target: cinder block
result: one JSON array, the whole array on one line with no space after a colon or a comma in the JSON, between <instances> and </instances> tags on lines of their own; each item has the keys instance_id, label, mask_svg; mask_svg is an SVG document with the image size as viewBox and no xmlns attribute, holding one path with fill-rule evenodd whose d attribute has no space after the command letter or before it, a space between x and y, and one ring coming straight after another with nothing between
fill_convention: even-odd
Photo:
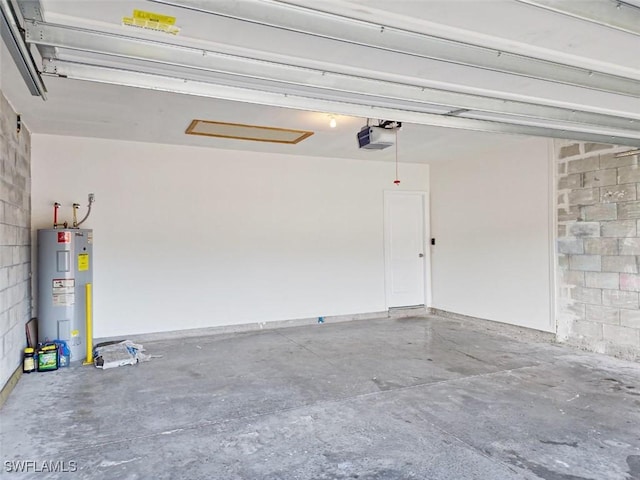
<instances>
[{"instance_id":1,"label":"cinder block","mask_svg":"<svg viewBox=\"0 0 640 480\"><path fill-rule=\"evenodd\" d=\"M571 236L578 237L600 237L600 223L596 222L575 222L568 225L569 233Z\"/></svg>"},{"instance_id":2,"label":"cinder block","mask_svg":"<svg viewBox=\"0 0 640 480\"><path fill-rule=\"evenodd\" d=\"M603 303L602 298L602 290L593 288L586 288L577 286L572 288L570 294L570 298L580 303L601 305ZM628 293L634 293L633 291Z\"/></svg>"},{"instance_id":3,"label":"cinder block","mask_svg":"<svg viewBox=\"0 0 640 480\"><path fill-rule=\"evenodd\" d=\"M0 305L2 309L1 312L8 312L10 308L12 305L10 301L11 292L9 287L7 287L2 290L0 290Z\"/></svg>"},{"instance_id":4,"label":"cinder block","mask_svg":"<svg viewBox=\"0 0 640 480\"><path fill-rule=\"evenodd\" d=\"M18 284L18 289L19 301L26 301L30 300L31 283L30 280L26 280Z\"/></svg>"},{"instance_id":5,"label":"cinder block","mask_svg":"<svg viewBox=\"0 0 640 480\"><path fill-rule=\"evenodd\" d=\"M30 229L25 227L18 227L17 234L17 245L21 246L25 246L30 244Z\"/></svg>"},{"instance_id":6,"label":"cinder block","mask_svg":"<svg viewBox=\"0 0 640 480\"><path fill-rule=\"evenodd\" d=\"M577 221L582 220L581 215L580 207L576 206L569 207L558 207L558 222L573 221Z\"/></svg>"},{"instance_id":7,"label":"cinder block","mask_svg":"<svg viewBox=\"0 0 640 480\"><path fill-rule=\"evenodd\" d=\"M601 237L631 237L636 236L636 232L638 231L636 227L636 220L620 220L616 221L606 221L601 224Z\"/></svg>"},{"instance_id":8,"label":"cinder block","mask_svg":"<svg viewBox=\"0 0 640 480\"><path fill-rule=\"evenodd\" d=\"M557 197L556 201L558 206L561 207L566 207L568 204L568 193L560 193Z\"/></svg>"},{"instance_id":9,"label":"cinder block","mask_svg":"<svg viewBox=\"0 0 640 480\"><path fill-rule=\"evenodd\" d=\"M614 203L632 201L637 200L637 191L636 184L625 184L627 185L622 185L603 187L600 190L600 201L603 203Z\"/></svg>"},{"instance_id":10,"label":"cinder block","mask_svg":"<svg viewBox=\"0 0 640 480\"><path fill-rule=\"evenodd\" d=\"M559 254L557 255L558 263L558 267L562 269L568 269L569 267L569 256L564 254Z\"/></svg>"},{"instance_id":11,"label":"cinder block","mask_svg":"<svg viewBox=\"0 0 640 480\"><path fill-rule=\"evenodd\" d=\"M12 354L19 358L20 358L25 342L25 334L24 325L17 324L7 330L3 336L5 355ZM15 369L20 363L16 362Z\"/></svg>"},{"instance_id":12,"label":"cinder block","mask_svg":"<svg viewBox=\"0 0 640 480\"><path fill-rule=\"evenodd\" d=\"M561 270L559 274L560 278L560 283L566 285L570 286L574 286L585 287L585 273L595 273L593 272L587 272L567 270ZM602 288L600 287L591 287L594 288Z\"/></svg>"},{"instance_id":13,"label":"cinder block","mask_svg":"<svg viewBox=\"0 0 640 480\"><path fill-rule=\"evenodd\" d=\"M19 303L16 303L9 311L10 326L12 327L19 324L21 319L21 315L20 314L21 310L20 305Z\"/></svg>"},{"instance_id":14,"label":"cinder block","mask_svg":"<svg viewBox=\"0 0 640 480\"><path fill-rule=\"evenodd\" d=\"M610 144L592 143L585 143L584 145L584 149L585 153L613 148L615 146Z\"/></svg>"},{"instance_id":15,"label":"cinder block","mask_svg":"<svg viewBox=\"0 0 640 480\"><path fill-rule=\"evenodd\" d=\"M22 208L17 210L17 225L25 226L29 226L30 224L30 212L26 209Z\"/></svg>"},{"instance_id":16,"label":"cinder block","mask_svg":"<svg viewBox=\"0 0 640 480\"><path fill-rule=\"evenodd\" d=\"M10 278L10 274L9 273L11 269L11 267L0 267L0 289L3 289L10 285L9 278ZM4 304L0 304L0 309L4 308Z\"/></svg>"},{"instance_id":17,"label":"cinder block","mask_svg":"<svg viewBox=\"0 0 640 480\"><path fill-rule=\"evenodd\" d=\"M598 204L590 206L583 207L583 217L585 221L596 221L617 220L617 204L613 203L605 204Z\"/></svg>"},{"instance_id":18,"label":"cinder block","mask_svg":"<svg viewBox=\"0 0 640 480\"><path fill-rule=\"evenodd\" d=\"M16 285L23 280L21 277L21 267L18 265L16 265L8 268L8 285Z\"/></svg>"},{"instance_id":19,"label":"cinder block","mask_svg":"<svg viewBox=\"0 0 640 480\"><path fill-rule=\"evenodd\" d=\"M13 187L8 181L3 178L0 178L0 200L1 200L5 202L10 203L11 197L12 196L11 192Z\"/></svg>"},{"instance_id":20,"label":"cinder block","mask_svg":"<svg viewBox=\"0 0 640 480\"><path fill-rule=\"evenodd\" d=\"M558 246L558 252L565 254L581 254L585 253L584 250L583 239L579 238L573 238L570 237L566 238L561 238L557 240Z\"/></svg>"},{"instance_id":21,"label":"cinder block","mask_svg":"<svg viewBox=\"0 0 640 480\"><path fill-rule=\"evenodd\" d=\"M577 205L581 206L588 205L592 205L598 203L600 199L599 190L598 188L587 188L581 189L572 190L568 193L568 197L569 205Z\"/></svg>"},{"instance_id":22,"label":"cinder block","mask_svg":"<svg viewBox=\"0 0 640 480\"><path fill-rule=\"evenodd\" d=\"M613 289L619 289L620 287L619 273L601 272L585 272L584 275L585 286L590 288Z\"/></svg>"},{"instance_id":23,"label":"cinder block","mask_svg":"<svg viewBox=\"0 0 640 480\"><path fill-rule=\"evenodd\" d=\"M13 246L6 246L2 245L4 246L0 246L0 267L6 267L10 266L14 264L13 259ZM0 283L0 290L2 287Z\"/></svg>"},{"instance_id":24,"label":"cinder block","mask_svg":"<svg viewBox=\"0 0 640 480\"><path fill-rule=\"evenodd\" d=\"M618 255L616 256L602 256L602 262L601 264L603 273L604 272L638 273L637 261L635 256L624 256Z\"/></svg>"},{"instance_id":25,"label":"cinder block","mask_svg":"<svg viewBox=\"0 0 640 480\"><path fill-rule=\"evenodd\" d=\"M619 241L619 253L622 255L640 255L640 238L632 237L617 240Z\"/></svg>"},{"instance_id":26,"label":"cinder block","mask_svg":"<svg viewBox=\"0 0 640 480\"><path fill-rule=\"evenodd\" d=\"M30 299L24 299L26 300L22 302L21 307L20 315L22 320L21 319L22 324L26 324L33 316L31 306Z\"/></svg>"},{"instance_id":27,"label":"cinder block","mask_svg":"<svg viewBox=\"0 0 640 480\"><path fill-rule=\"evenodd\" d=\"M567 173L570 174L576 173L580 173L599 170L599 159L597 155L592 157L579 159L569 161L567 165Z\"/></svg>"},{"instance_id":28,"label":"cinder block","mask_svg":"<svg viewBox=\"0 0 640 480\"><path fill-rule=\"evenodd\" d=\"M604 340L616 345L624 345L636 347L640 347L640 330L635 329L623 326L611 325L603 325L603 332Z\"/></svg>"},{"instance_id":29,"label":"cinder block","mask_svg":"<svg viewBox=\"0 0 640 480\"><path fill-rule=\"evenodd\" d=\"M640 201L631 201L629 202L624 202L618 203L618 219L622 220L627 219L636 219L640 218Z\"/></svg>"},{"instance_id":30,"label":"cinder block","mask_svg":"<svg viewBox=\"0 0 640 480\"><path fill-rule=\"evenodd\" d=\"M19 172L17 170L16 173L13 178L13 182L12 183L17 187L20 192L24 192L26 188L27 180L27 178Z\"/></svg>"},{"instance_id":31,"label":"cinder block","mask_svg":"<svg viewBox=\"0 0 640 480\"><path fill-rule=\"evenodd\" d=\"M3 209L4 213L4 221L0 221L0 223L4 223L10 225L19 226L24 225L18 221L18 211L21 210L17 207L9 204L3 201L4 207Z\"/></svg>"},{"instance_id":32,"label":"cinder block","mask_svg":"<svg viewBox=\"0 0 640 480\"><path fill-rule=\"evenodd\" d=\"M638 309L640 306L638 292L614 290L602 290L602 304L610 306L628 309ZM593 302L584 302L587 303L595 303Z\"/></svg>"},{"instance_id":33,"label":"cinder block","mask_svg":"<svg viewBox=\"0 0 640 480\"><path fill-rule=\"evenodd\" d=\"M31 263L31 245L18 246L14 247L13 252L14 250L14 263L18 264Z\"/></svg>"},{"instance_id":34,"label":"cinder block","mask_svg":"<svg viewBox=\"0 0 640 480\"><path fill-rule=\"evenodd\" d=\"M558 288L558 297L562 299L571 299L571 291L573 287L568 285L560 285Z\"/></svg>"},{"instance_id":35,"label":"cinder block","mask_svg":"<svg viewBox=\"0 0 640 480\"><path fill-rule=\"evenodd\" d=\"M601 323L597 323L581 320L575 320L572 324L571 329L570 336L575 336L579 338L586 338L596 340L601 340L603 337L603 329Z\"/></svg>"},{"instance_id":36,"label":"cinder block","mask_svg":"<svg viewBox=\"0 0 640 480\"><path fill-rule=\"evenodd\" d=\"M640 275L628 273L620 273L620 290L627 291L633 291L640 292Z\"/></svg>"},{"instance_id":37,"label":"cinder block","mask_svg":"<svg viewBox=\"0 0 640 480\"><path fill-rule=\"evenodd\" d=\"M567 167L566 162L562 162L557 165L557 174L560 175L565 175L567 170Z\"/></svg>"},{"instance_id":38,"label":"cinder block","mask_svg":"<svg viewBox=\"0 0 640 480\"><path fill-rule=\"evenodd\" d=\"M640 182L640 170L638 165L631 165L627 166L618 168L618 184L622 184L635 183Z\"/></svg>"},{"instance_id":39,"label":"cinder block","mask_svg":"<svg viewBox=\"0 0 640 480\"><path fill-rule=\"evenodd\" d=\"M618 255L619 251L618 244L619 240L614 238L584 238L584 253L592 255Z\"/></svg>"},{"instance_id":40,"label":"cinder block","mask_svg":"<svg viewBox=\"0 0 640 480\"><path fill-rule=\"evenodd\" d=\"M613 307L593 305L586 305L586 320L592 322L610 324L615 325L619 325L620 319L619 309Z\"/></svg>"},{"instance_id":41,"label":"cinder block","mask_svg":"<svg viewBox=\"0 0 640 480\"><path fill-rule=\"evenodd\" d=\"M569 269L577 271L601 271L601 256L597 255L569 255Z\"/></svg>"},{"instance_id":42,"label":"cinder block","mask_svg":"<svg viewBox=\"0 0 640 480\"><path fill-rule=\"evenodd\" d=\"M583 207L583 213L582 218L586 221L598 221L617 220L617 203L604 203L590 206Z\"/></svg>"},{"instance_id":43,"label":"cinder block","mask_svg":"<svg viewBox=\"0 0 640 480\"><path fill-rule=\"evenodd\" d=\"M562 237L566 236L567 232L567 226L565 225L558 225L557 228L557 233L558 237ZM2 265L1 262L0 265Z\"/></svg>"},{"instance_id":44,"label":"cinder block","mask_svg":"<svg viewBox=\"0 0 640 480\"><path fill-rule=\"evenodd\" d=\"M13 246L17 245L18 233L18 227L4 224L0 224L0 237L5 245L9 246Z\"/></svg>"},{"instance_id":45,"label":"cinder block","mask_svg":"<svg viewBox=\"0 0 640 480\"><path fill-rule=\"evenodd\" d=\"M19 287L16 285L12 285L7 289L8 293L8 300L7 307L11 308L21 301L21 297ZM10 317L11 319L11 314Z\"/></svg>"},{"instance_id":46,"label":"cinder block","mask_svg":"<svg viewBox=\"0 0 640 480\"><path fill-rule=\"evenodd\" d=\"M30 281L31 275L31 265L29 264L21 264L20 275L20 277L21 281L26 282Z\"/></svg>"},{"instance_id":47,"label":"cinder block","mask_svg":"<svg viewBox=\"0 0 640 480\"><path fill-rule=\"evenodd\" d=\"M571 319L576 320L578 319L583 320L585 319L586 305L581 303L577 303L572 300L565 300L559 297L558 302L558 311L559 317Z\"/></svg>"},{"instance_id":48,"label":"cinder block","mask_svg":"<svg viewBox=\"0 0 640 480\"><path fill-rule=\"evenodd\" d=\"M578 144L574 144L570 145L561 147L559 154L559 158L562 159L567 157L574 156L580 154L580 145Z\"/></svg>"},{"instance_id":49,"label":"cinder block","mask_svg":"<svg viewBox=\"0 0 640 480\"><path fill-rule=\"evenodd\" d=\"M583 174L579 173L568 175L558 178L558 190L562 190L569 189L569 190L582 188L586 185L583 185Z\"/></svg>"},{"instance_id":50,"label":"cinder block","mask_svg":"<svg viewBox=\"0 0 640 480\"><path fill-rule=\"evenodd\" d=\"M583 173L583 187L600 187L613 185L617 185L617 169L613 168L611 169L607 169L594 171Z\"/></svg>"},{"instance_id":51,"label":"cinder block","mask_svg":"<svg viewBox=\"0 0 640 480\"><path fill-rule=\"evenodd\" d=\"M608 153L600 156L600 168L604 169L611 168L616 168L628 166L633 165L638 163L634 156L616 158L614 153Z\"/></svg>"},{"instance_id":52,"label":"cinder block","mask_svg":"<svg viewBox=\"0 0 640 480\"><path fill-rule=\"evenodd\" d=\"M620 310L620 320L621 326L623 326L631 328L640 329L640 310Z\"/></svg>"}]
</instances>

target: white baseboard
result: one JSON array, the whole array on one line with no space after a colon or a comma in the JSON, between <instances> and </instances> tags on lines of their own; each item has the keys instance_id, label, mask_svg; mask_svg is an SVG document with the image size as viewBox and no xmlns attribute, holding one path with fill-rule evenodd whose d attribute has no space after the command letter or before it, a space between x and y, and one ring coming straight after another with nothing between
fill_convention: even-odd
<instances>
[{"instance_id":1,"label":"white baseboard","mask_svg":"<svg viewBox=\"0 0 640 480\"><path fill-rule=\"evenodd\" d=\"M219 326L191 329L130 335L98 338L94 339L94 345L106 341L129 340L140 343L147 342L198 337L213 335L239 333L299 326L311 325L315 325L319 324L318 317L310 318L283 320L264 322L255 322L244 324ZM374 312L355 314L331 316L323 317L324 323L328 324L380 318L388 318L391 314L384 312Z\"/></svg>"}]
</instances>

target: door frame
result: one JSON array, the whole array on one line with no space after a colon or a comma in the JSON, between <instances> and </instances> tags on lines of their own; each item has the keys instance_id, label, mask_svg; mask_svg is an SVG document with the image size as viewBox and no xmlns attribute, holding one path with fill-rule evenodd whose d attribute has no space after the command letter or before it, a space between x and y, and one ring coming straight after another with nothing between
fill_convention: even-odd
<instances>
[{"instance_id":1,"label":"door frame","mask_svg":"<svg viewBox=\"0 0 640 480\"><path fill-rule=\"evenodd\" d=\"M423 251L424 255L423 260L423 266L424 276L423 280L424 288L424 304L426 308L431 308L432 304L432 291L431 272L432 268L431 253L430 220L430 200L429 193L425 191L407 190L383 190L383 263L384 277L385 309L389 310L389 296L388 261L387 240L388 232L387 227L389 223L387 204L389 198L394 195L413 195L420 196L422 200L423 210Z\"/></svg>"}]
</instances>

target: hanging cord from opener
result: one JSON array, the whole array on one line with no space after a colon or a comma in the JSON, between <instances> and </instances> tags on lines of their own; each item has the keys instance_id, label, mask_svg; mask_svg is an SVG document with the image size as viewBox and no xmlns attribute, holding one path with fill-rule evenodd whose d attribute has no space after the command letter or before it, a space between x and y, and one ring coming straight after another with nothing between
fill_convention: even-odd
<instances>
[{"instance_id":1,"label":"hanging cord from opener","mask_svg":"<svg viewBox=\"0 0 640 480\"><path fill-rule=\"evenodd\" d=\"M398 166L398 128L396 128L394 134L395 132L395 179L393 183L396 185L400 185L400 182L398 174L399 167Z\"/></svg>"}]
</instances>

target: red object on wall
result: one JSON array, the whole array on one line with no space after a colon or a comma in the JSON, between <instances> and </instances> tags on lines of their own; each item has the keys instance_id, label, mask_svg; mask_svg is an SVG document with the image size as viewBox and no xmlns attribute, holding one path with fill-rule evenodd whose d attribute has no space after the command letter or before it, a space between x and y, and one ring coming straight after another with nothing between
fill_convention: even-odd
<instances>
[{"instance_id":1,"label":"red object on wall","mask_svg":"<svg viewBox=\"0 0 640 480\"><path fill-rule=\"evenodd\" d=\"M58 243L70 243L71 239L71 233L69 232L58 232Z\"/></svg>"}]
</instances>

